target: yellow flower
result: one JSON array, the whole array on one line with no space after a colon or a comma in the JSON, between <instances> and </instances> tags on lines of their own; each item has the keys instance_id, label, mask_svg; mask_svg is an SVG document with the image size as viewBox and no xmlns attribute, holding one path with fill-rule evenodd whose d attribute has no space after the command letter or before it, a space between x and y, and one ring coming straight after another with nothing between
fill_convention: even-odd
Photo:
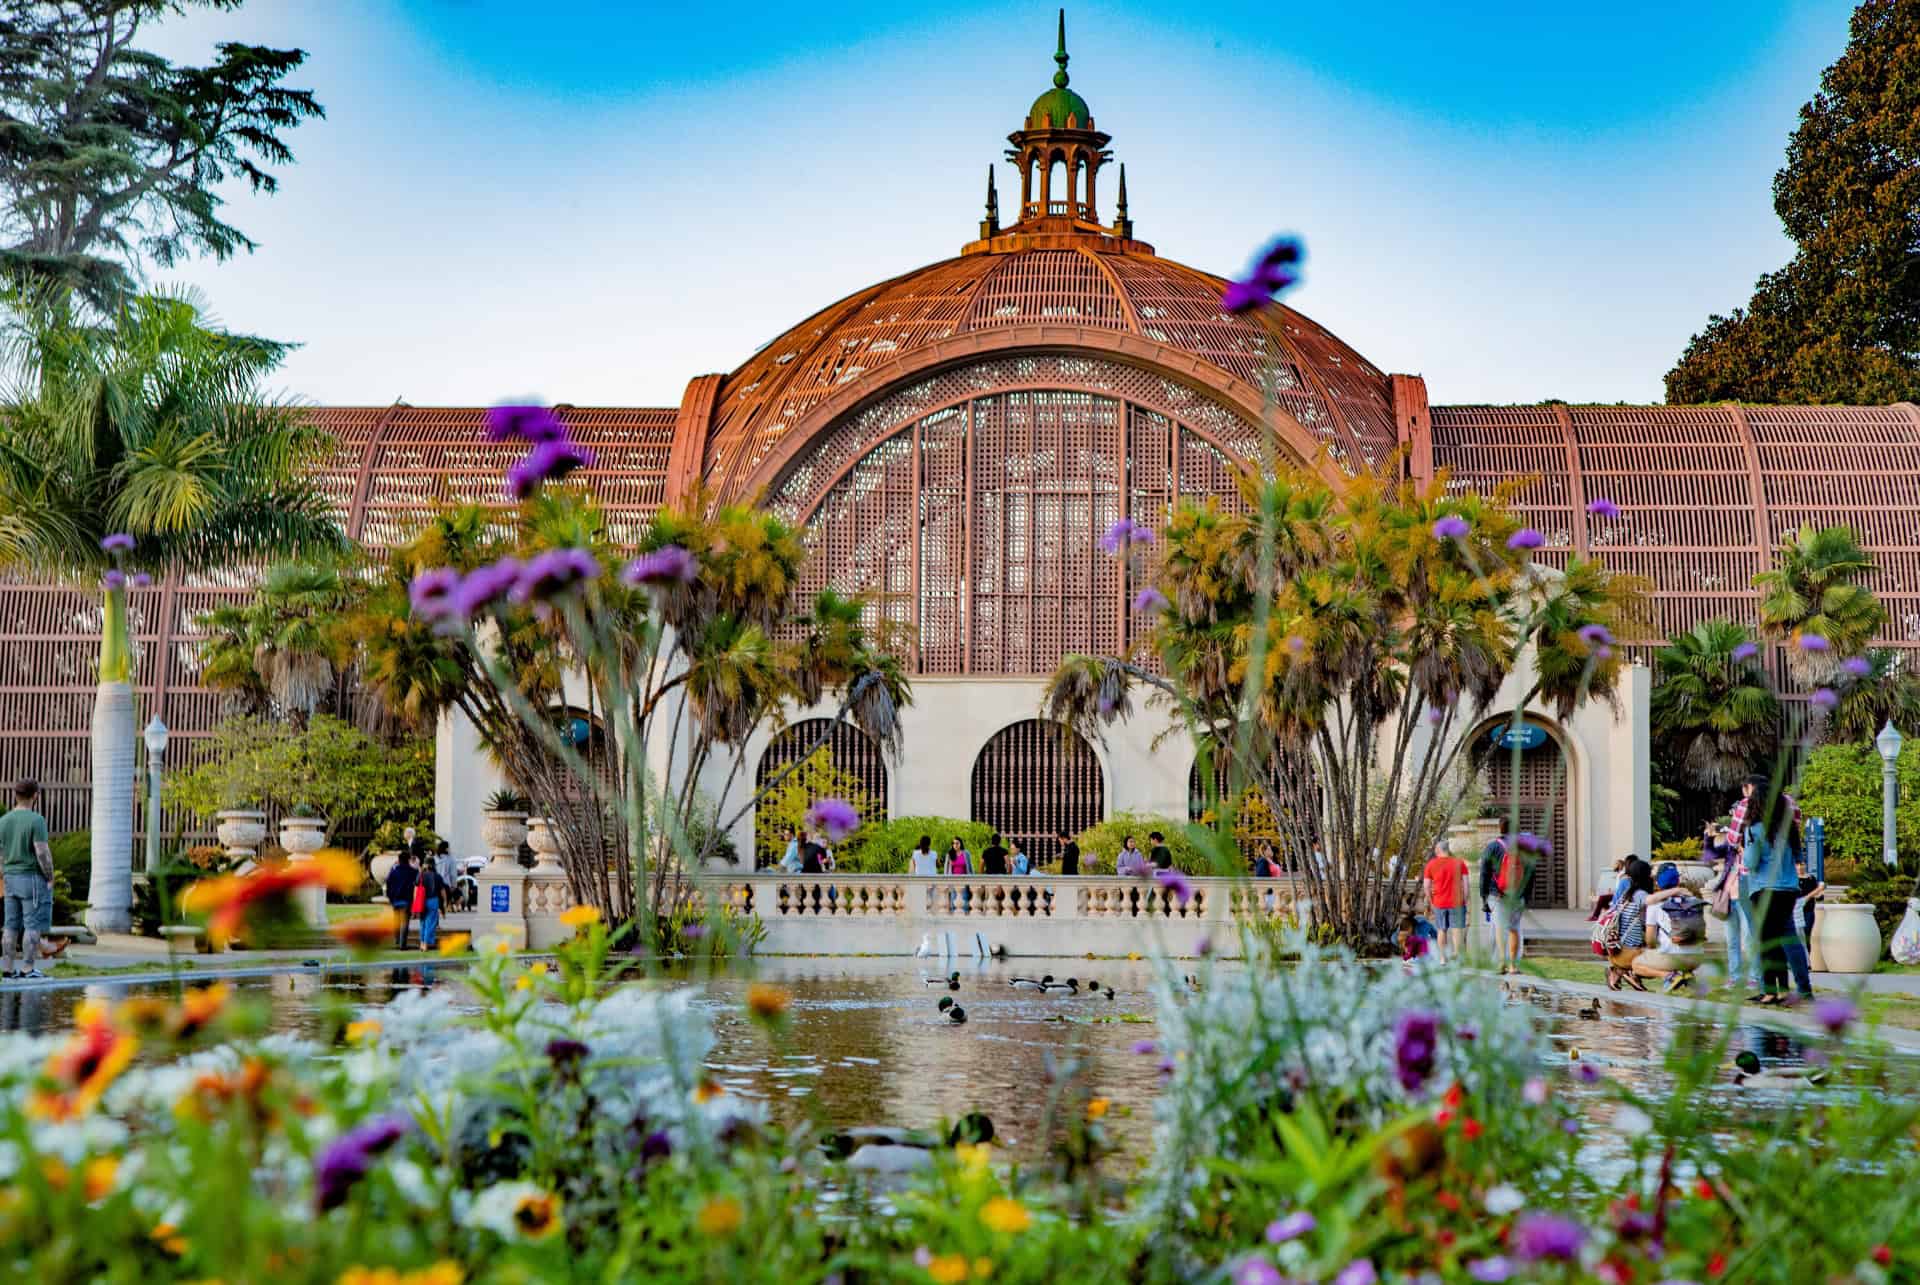
<instances>
[{"instance_id":1,"label":"yellow flower","mask_svg":"<svg viewBox=\"0 0 1920 1285\"><path fill-rule=\"evenodd\" d=\"M168 1254L177 1257L184 1255L188 1248L188 1241L179 1235L175 1224L164 1222L155 1226L150 1233L150 1239Z\"/></svg>"},{"instance_id":2,"label":"yellow flower","mask_svg":"<svg viewBox=\"0 0 1920 1285\"><path fill-rule=\"evenodd\" d=\"M590 905L576 905L561 914L559 918L563 925L576 930L598 923L602 917L598 908Z\"/></svg>"},{"instance_id":3,"label":"yellow flower","mask_svg":"<svg viewBox=\"0 0 1920 1285\"><path fill-rule=\"evenodd\" d=\"M502 956L506 956L512 954L512 946L510 941L507 937L502 937L496 941L493 949L495 954Z\"/></svg>"},{"instance_id":4,"label":"yellow flower","mask_svg":"<svg viewBox=\"0 0 1920 1285\"><path fill-rule=\"evenodd\" d=\"M337 1285L460 1285L464 1278L463 1269L454 1261L444 1260L430 1267L404 1274L389 1266L375 1267L355 1266L349 1268L338 1277Z\"/></svg>"},{"instance_id":5,"label":"yellow flower","mask_svg":"<svg viewBox=\"0 0 1920 1285\"><path fill-rule=\"evenodd\" d=\"M515 980L515 990L524 992L531 990L533 985L532 979L526 975L522 975Z\"/></svg>"},{"instance_id":6,"label":"yellow flower","mask_svg":"<svg viewBox=\"0 0 1920 1285\"><path fill-rule=\"evenodd\" d=\"M521 1235L531 1240L543 1239L559 1232L562 1226L560 1197L549 1193L524 1196L516 1205L513 1216L515 1225Z\"/></svg>"},{"instance_id":7,"label":"yellow flower","mask_svg":"<svg viewBox=\"0 0 1920 1285\"><path fill-rule=\"evenodd\" d=\"M465 953L470 945L471 933L454 933L443 938L439 947L439 955L448 956Z\"/></svg>"},{"instance_id":8,"label":"yellow flower","mask_svg":"<svg viewBox=\"0 0 1920 1285\"><path fill-rule=\"evenodd\" d=\"M1026 1230L1031 1224L1031 1216L1025 1208L1017 1202L1005 1197L995 1197L984 1204L980 1211L980 1221L991 1230L1005 1234L1017 1233Z\"/></svg>"},{"instance_id":9,"label":"yellow flower","mask_svg":"<svg viewBox=\"0 0 1920 1285\"><path fill-rule=\"evenodd\" d=\"M394 940L398 927L398 914L391 909L384 909L372 914L339 921L329 927L330 934L350 948L361 950L374 950Z\"/></svg>"},{"instance_id":10,"label":"yellow flower","mask_svg":"<svg viewBox=\"0 0 1920 1285\"><path fill-rule=\"evenodd\" d=\"M746 1005L752 1016L762 1021L774 1021L784 1016L793 1000L792 992L783 987L762 983L751 984L746 993Z\"/></svg>"},{"instance_id":11,"label":"yellow flower","mask_svg":"<svg viewBox=\"0 0 1920 1285\"><path fill-rule=\"evenodd\" d=\"M375 1267L353 1266L342 1273L336 1285L399 1285L400 1279L399 1273L391 1267Z\"/></svg>"},{"instance_id":12,"label":"yellow flower","mask_svg":"<svg viewBox=\"0 0 1920 1285\"><path fill-rule=\"evenodd\" d=\"M106 1090L132 1060L140 1042L133 1036L112 1027L105 1003L87 1000L76 1012L78 1031L45 1063L44 1076L58 1087L54 1091L36 1090L28 1098L27 1111L31 1117L58 1122L75 1119L90 1113Z\"/></svg>"},{"instance_id":13,"label":"yellow flower","mask_svg":"<svg viewBox=\"0 0 1920 1285\"><path fill-rule=\"evenodd\" d=\"M967 1260L963 1255L954 1254L936 1256L928 1263L926 1269L932 1280L943 1285L957 1285L967 1279L969 1272Z\"/></svg>"},{"instance_id":14,"label":"yellow flower","mask_svg":"<svg viewBox=\"0 0 1920 1285\"><path fill-rule=\"evenodd\" d=\"M450 1260L442 1260L429 1267L413 1273L405 1278L407 1285L460 1285L464 1279L464 1270L457 1262Z\"/></svg>"},{"instance_id":15,"label":"yellow flower","mask_svg":"<svg viewBox=\"0 0 1920 1285\"><path fill-rule=\"evenodd\" d=\"M538 961L531 965L529 972L534 976L545 976L549 971L549 966L543 961Z\"/></svg>"},{"instance_id":16,"label":"yellow flower","mask_svg":"<svg viewBox=\"0 0 1920 1285\"><path fill-rule=\"evenodd\" d=\"M114 1190L120 1163L118 1158L113 1156L102 1156L89 1159L82 1168L82 1183L86 1201L91 1204L104 1199Z\"/></svg>"},{"instance_id":17,"label":"yellow flower","mask_svg":"<svg viewBox=\"0 0 1920 1285\"><path fill-rule=\"evenodd\" d=\"M987 1172L991 1159L991 1149L985 1144L973 1144L961 1143L954 1148L955 1157L960 1160L966 1174L970 1177L982 1176Z\"/></svg>"},{"instance_id":18,"label":"yellow flower","mask_svg":"<svg viewBox=\"0 0 1920 1285\"><path fill-rule=\"evenodd\" d=\"M378 1020L365 1019L348 1022L344 1032L345 1039L350 1043L373 1042L382 1031L382 1025Z\"/></svg>"},{"instance_id":19,"label":"yellow flower","mask_svg":"<svg viewBox=\"0 0 1920 1285\"><path fill-rule=\"evenodd\" d=\"M1144 957L1137 951L1135 952L1128 952L1127 959L1131 961L1139 961Z\"/></svg>"},{"instance_id":20,"label":"yellow flower","mask_svg":"<svg viewBox=\"0 0 1920 1285\"><path fill-rule=\"evenodd\" d=\"M1089 1121L1099 1120L1107 1114L1111 1104L1107 1098L1093 1098L1088 1103L1086 1109L1086 1116Z\"/></svg>"},{"instance_id":21,"label":"yellow flower","mask_svg":"<svg viewBox=\"0 0 1920 1285\"><path fill-rule=\"evenodd\" d=\"M973 1265L973 1273L975 1278L983 1280L989 1278L992 1274L994 1266L990 1259L983 1256L975 1258Z\"/></svg>"},{"instance_id":22,"label":"yellow flower","mask_svg":"<svg viewBox=\"0 0 1920 1285\"><path fill-rule=\"evenodd\" d=\"M714 1197L706 1201L696 1218L696 1225L703 1234L712 1237L727 1236L738 1230L744 1221L744 1213L738 1202L730 1197Z\"/></svg>"}]
</instances>

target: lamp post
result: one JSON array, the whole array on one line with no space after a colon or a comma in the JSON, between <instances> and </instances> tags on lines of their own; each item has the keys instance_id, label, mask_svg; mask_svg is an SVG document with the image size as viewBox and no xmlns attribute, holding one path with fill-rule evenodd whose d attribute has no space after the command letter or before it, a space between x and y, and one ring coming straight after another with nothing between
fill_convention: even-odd
<instances>
[{"instance_id":1,"label":"lamp post","mask_svg":"<svg viewBox=\"0 0 1920 1285\"><path fill-rule=\"evenodd\" d=\"M1890 867L1898 865L1896 829L1897 782L1896 775L1897 761L1904 741L1901 733L1889 720L1874 740L1883 761L1883 860Z\"/></svg>"},{"instance_id":2,"label":"lamp post","mask_svg":"<svg viewBox=\"0 0 1920 1285\"><path fill-rule=\"evenodd\" d=\"M159 863L159 851L161 824L161 781L162 761L169 734L166 725L156 716L143 731L143 738L146 749L149 778L146 847L146 869L150 878Z\"/></svg>"}]
</instances>

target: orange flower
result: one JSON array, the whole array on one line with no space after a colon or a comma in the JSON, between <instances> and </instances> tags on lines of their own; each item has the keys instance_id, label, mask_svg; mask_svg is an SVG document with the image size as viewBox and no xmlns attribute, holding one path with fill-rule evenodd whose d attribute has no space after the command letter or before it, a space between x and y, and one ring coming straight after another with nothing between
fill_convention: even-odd
<instances>
[{"instance_id":1,"label":"orange flower","mask_svg":"<svg viewBox=\"0 0 1920 1285\"><path fill-rule=\"evenodd\" d=\"M1484 1127L1481 1122L1474 1118L1468 1117L1463 1120L1463 1126L1462 1130L1464 1139L1470 1142L1479 1138L1484 1133Z\"/></svg>"},{"instance_id":2,"label":"orange flower","mask_svg":"<svg viewBox=\"0 0 1920 1285\"><path fill-rule=\"evenodd\" d=\"M1090 1100L1086 1107L1086 1116L1089 1121L1095 1121L1104 1117L1110 1109L1110 1099L1096 1097Z\"/></svg>"},{"instance_id":3,"label":"orange flower","mask_svg":"<svg viewBox=\"0 0 1920 1285\"><path fill-rule=\"evenodd\" d=\"M513 1211L514 1225L521 1235L531 1240L543 1239L560 1231L562 1226L560 1197L549 1193L540 1193L523 1196Z\"/></svg>"},{"instance_id":4,"label":"orange flower","mask_svg":"<svg viewBox=\"0 0 1920 1285\"><path fill-rule=\"evenodd\" d=\"M188 1248L188 1241L179 1235L177 1227L173 1223L163 1222L155 1226L150 1233L150 1239L170 1255L176 1257L184 1255Z\"/></svg>"},{"instance_id":5,"label":"orange flower","mask_svg":"<svg viewBox=\"0 0 1920 1285\"><path fill-rule=\"evenodd\" d=\"M67 1043L49 1057L42 1076L53 1085L52 1089L35 1089L29 1096L27 1110L33 1117L57 1122L74 1119L90 1113L106 1090L132 1060L139 1046L138 1038L114 1028L103 1005L89 1001L76 1014L80 1027Z\"/></svg>"},{"instance_id":6,"label":"orange flower","mask_svg":"<svg viewBox=\"0 0 1920 1285\"><path fill-rule=\"evenodd\" d=\"M746 1006L753 1017L764 1022L776 1021L785 1015L792 1001L792 992L783 987L764 983L754 983L748 987L746 994Z\"/></svg>"},{"instance_id":7,"label":"orange flower","mask_svg":"<svg viewBox=\"0 0 1920 1285\"><path fill-rule=\"evenodd\" d=\"M1004 1234L1012 1234L1026 1230L1031 1224L1031 1214L1017 1202L1005 1197L993 1197L982 1206L979 1215L980 1221L992 1231Z\"/></svg>"},{"instance_id":8,"label":"orange flower","mask_svg":"<svg viewBox=\"0 0 1920 1285\"><path fill-rule=\"evenodd\" d=\"M162 999L154 996L134 996L123 1001L113 1009L113 1021L119 1028L132 1034L152 1036L162 1034L170 1023L173 1012L172 1006Z\"/></svg>"},{"instance_id":9,"label":"orange flower","mask_svg":"<svg viewBox=\"0 0 1920 1285\"><path fill-rule=\"evenodd\" d=\"M115 1188L120 1164L119 1159L113 1156L91 1157L82 1168L82 1185L86 1200L89 1204L105 1199Z\"/></svg>"},{"instance_id":10,"label":"orange flower","mask_svg":"<svg viewBox=\"0 0 1920 1285\"><path fill-rule=\"evenodd\" d=\"M468 933L454 933L443 937L438 950L442 957L465 953L469 947L472 935Z\"/></svg>"},{"instance_id":11,"label":"orange flower","mask_svg":"<svg viewBox=\"0 0 1920 1285\"><path fill-rule=\"evenodd\" d=\"M185 891L180 905L189 913L206 915L209 936L216 947L222 947L241 933L249 922L270 912L283 914L291 911L291 895L300 888L322 885L341 893L357 890L365 878L360 863L338 849L322 850L306 861L265 865L246 875L228 875L195 883Z\"/></svg>"},{"instance_id":12,"label":"orange flower","mask_svg":"<svg viewBox=\"0 0 1920 1285\"><path fill-rule=\"evenodd\" d=\"M234 1102L248 1103L256 1121L265 1123L271 1119L273 1113L262 1104L262 1096L271 1077L269 1065L257 1058L248 1058L235 1073L206 1072L196 1078L192 1091L176 1104L175 1114L206 1119L214 1112Z\"/></svg>"},{"instance_id":13,"label":"orange flower","mask_svg":"<svg viewBox=\"0 0 1920 1285\"><path fill-rule=\"evenodd\" d=\"M723 1095L725 1091L721 1085L709 1078L703 1078L696 1086L693 1092L693 1098L696 1103L703 1104Z\"/></svg>"},{"instance_id":14,"label":"orange flower","mask_svg":"<svg viewBox=\"0 0 1920 1285\"><path fill-rule=\"evenodd\" d=\"M394 940L398 928L397 915L392 909L383 909L371 914L352 918L333 923L329 929L331 935L352 949L364 951L374 950Z\"/></svg>"},{"instance_id":15,"label":"orange flower","mask_svg":"<svg viewBox=\"0 0 1920 1285\"><path fill-rule=\"evenodd\" d=\"M578 930L601 921L602 915L598 908L590 905L577 905L560 914L559 918L562 925Z\"/></svg>"},{"instance_id":16,"label":"orange flower","mask_svg":"<svg viewBox=\"0 0 1920 1285\"><path fill-rule=\"evenodd\" d=\"M190 1039L212 1022L224 1009L231 995L231 987L222 981L185 993L171 1024L171 1032L176 1039Z\"/></svg>"},{"instance_id":17,"label":"orange flower","mask_svg":"<svg viewBox=\"0 0 1920 1285\"><path fill-rule=\"evenodd\" d=\"M696 1218L696 1225L703 1235L714 1237L730 1235L739 1229L745 1218L739 1202L729 1197L714 1197L705 1202Z\"/></svg>"}]
</instances>

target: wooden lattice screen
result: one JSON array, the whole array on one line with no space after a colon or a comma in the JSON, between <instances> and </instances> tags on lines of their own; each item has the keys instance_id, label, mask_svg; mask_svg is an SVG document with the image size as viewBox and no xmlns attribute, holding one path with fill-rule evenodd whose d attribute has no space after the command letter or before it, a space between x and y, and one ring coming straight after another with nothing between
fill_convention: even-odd
<instances>
[{"instance_id":1,"label":"wooden lattice screen","mask_svg":"<svg viewBox=\"0 0 1920 1285\"><path fill-rule=\"evenodd\" d=\"M756 793L784 769L799 760L826 734L825 749L834 768L857 779L868 804L862 811L862 821L884 821L888 815L888 772L882 751L872 739L852 724L824 718L802 720L786 727L772 738L755 771ZM761 813L767 804L763 800L755 815L755 852L761 852L769 827L779 823L769 819L763 820Z\"/></svg>"},{"instance_id":2,"label":"wooden lattice screen","mask_svg":"<svg viewBox=\"0 0 1920 1285\"><path fill-rule=\"evenodd\" d=\"M1008 726L994 735L980 751L973 767L971 819L990 825L1006 838L1016 837L1037 862L1051 861L1058 855L1058 830L1074 835L1104 819L1104 782L1097 755L1082 738L1041 720L1028 720Z\"/></svg>"},{"instance_id":3,"label":"wooden lattice screen","mask_svg":"<svg viewBox=\"0 0 1920 1285\"><path fill-rule=\"evenodd\" d=\"M1487 790L1484 812L1498 818L1506 829L1513 830L1517 804L1517 831L1543 835L1553 843L1553 853L1536 872L1529 900L1531 906L1547 908L1565 907L1570 904L1568 832L1569 793L1560 745L1550 734L1541 746L1521 752L1516 779L1513 751L1487 746L1485 733L1479 734L1483 747L1475 750L1484 756L1482 771ZM1477 852L1468 855L1468 860L1477 863Z\"/></svg>"}]
</instances>

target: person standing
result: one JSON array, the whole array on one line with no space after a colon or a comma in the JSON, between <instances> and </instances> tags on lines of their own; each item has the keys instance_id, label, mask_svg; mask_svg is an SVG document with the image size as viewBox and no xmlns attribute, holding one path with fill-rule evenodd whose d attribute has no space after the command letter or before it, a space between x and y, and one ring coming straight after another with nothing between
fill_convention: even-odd
<instances>
[{"instance_id":1,"label":"person standing","mask_svg":"<svg viewBox=\"0 0 1920 1285\"><path fill-rule=\"evenodd\" d=\"M1799 813L1791 797L1781 794L1768 803L1749 807L1742 818L1743 864L1748 874L1760 956L1761 992L1751 997L1752 1002L1777 1005L1786 1002L1785 990L1794 951L1800 947L1793 925L1793 908L1799 894L1798 871L1795 855L1800 843ZM1811 994L1809 977L1803 993Z\"/></svg>"},{"instance_id":2,"label":"person standing","mask_svg":"<svg viewBox=\"0 0 1920 1285\"><path fill-rule=\"evenodd\" d=\"M1032 862L1017 837L1010 840L1011 845L1009 863L1011 873L1016 876L1024 876L1032 873Z\"/></svg>"},{"instance_id":3,"label":"person standing","mask_svg":"<svg viewBox=\"0 0 1920 1285\"><path fill-rule=\"evenodd\" d=\"M415 857L410 847L402 849L394 866L387 877L384 891L387 902L393 911L397 922L395 947L400 950L406 950L414 890L418 882L418 872L415 866Z\"/></svg>"},{"instance_id":4,"label":"person standing","mask_svg":"<svg viewBox=\"0 0 1920 1285\"><path fill-rule=\"evenodd\" d=\"M443 904L447 896L447 886L435 861L429 860L421 864L415 897L421 908L420 942L423 952L437 949L439 940L438 933Z\"/></svg>"},{"instance_id":5,"label":"person standing","mask_svg":"<svg viewBox=\"0 0 1920 1285\"><path fill-rule=\"evenodd\" d=\"M1148 834L1152 844L1148 856L1153 868L1157 870L1168 870L1174 865L1172 855L1160 832L1155 831Z\"/></svg>"},{"instance_id":6,"label":"person standing","mask_svg":"<svg viewBox=\"0 0 1920 1285\"><path fill-rule=\"evenodd\" d=\"M1129 834L1124 837L1122 849L1116 857L1115 875L1130 877L1146 877L1151 869L1145 857L1140 851L1133 836Z\"/></svg>"},{"instance_id":7,"label":"person standing","mask_svg":"<svg viewBox=\"0 0 1920 1285\"><path fill-rule=\"evenodd\" d=\"M938 873L937 860L931 849L930 835L922 835L917 845L910 854L909 863L909 873L916 876L934 876Z\"/></svg>"},{"instance_id":8,"label":"person standing","mask_svg":"<svg viewBox=\"0 0 1920 1285\"><path fill-rule=\"evenodd\" d=\"M1488 842L1481 853L1478 866L1478 896L1492 949L1499 971L1504 972L1499 928L1494 922L1494 907L1499 898L1496 885L1501 866L1506 856L1507 846L1504 839L1496 837Z\"/></svg>"},{"instance_id":9,"label":"person standing","mask_svg":"<svg viewBox=\"0 0 1920 1285\"><path fill-rule=\"evenodd\" d=\"M1469 871L1466 861L1455 854L1449 841L1443 838L1436 842L1433 854L1423 870L1429 901L1439 933L1439 957L1443 960L1459 960L1464 950L1466 931L1465 888Z\"/></svg>"},{"instance_id":10,"label":"person standing","mask_svg":"<svg viewBox=\"0 0 1920 1285\"><path fill-rule=\"evenodd\" d=\"M825 848L812 833L807 833L800 841L798 850L801 862L801 874L821 874L827 872L824 864Z\"/></svg>"},{"instance_id":11,"label":"person standing","mask_svg":"<svg viewBox=\"0 0 1920 1285\"><path fill-rule=\"evenodd\" d=\"M38 968L41 938L51 928L53 869L48 828L44 816L33 807L39 793L37 781L22 778L14 787L13 808L0 819L0 872L5 882L3 922L4 945L0 952L0 980L41 980L47 975Z\"/></svg>"},{"instance_id":12,"label":"person standing","mask_svg":"<svg viewBox=\"0 0 1920 1285\"><path fill-rule=\"evenodd\" d=\"M1079 872L1080 847L1065 830L1061 829L1056 833L1061 845L1061 860L1060 873L1064 876L1077 876Z\"/></svg>"},{"instance_id":13,"label":"person standing","mask_svg":"<svg viewBox=\"0 0 1920 1285\"><path fill-rule=\"evenodd\" d=\"M948 857L948 874L963 876L971 873L969 855L965 848L961 837L955 836L951 842Z\"/></svg>"},{"instance_id":14,"label":"person standing","mask_svg":"<svg viewBox=\"0 0 1920 1285\"><path fill-rule=\"evenodd\" d=\"M981 856L981 873L988 876L997 875L1003 876L1008 873L1007 850L1002 844L1001 834L996 832L991 835L989 844L983 849Z\"/></svg>"},{"instance_id":15,"label":"person standing","mask_svg":"<svg viewBox=\"0 0 1920 1285\"><path fill-rule=\"evenodd\" d=\"M1728 985L1737 988L1744 973L1748 989L1758 991L1762 983L1762 928L1756 895L1761 885L1755 882L1747 840L1751 826L1773 785L1767 775L1750 775L1742 785L1742 797L1733 804L1724 833L1724 844L1735 854L1733 891L1728 929ZM1780 810L1790 814L1791 825L1796 833L1801 821L1798 805L1791 796L1782 792L1773 801Z\"/></svg>"},{"instance_id":16,"label":"person standing","mask_svg":"<svg viewBox=\"0 0 1920 1285\"><path fill-rule=\"evenodd\" d=\"M789 829L784 832L786 842L784 852L779 864L783 871L796 874L802 872L802 863L800 853L800 837L797 830Z\"/></svg>"},{"instance_id":17,"label":"person standing","mask_svg":"<svg viewBox=\"0 0 1920 1285\"><path fill-rule=\"evenodd\" d=\"M435 846L434 864L443 885L444 907L448 914L461 909L461 892L457 864L451 853L449 843L442 838Z\"/></svg>"}]
</instances>

